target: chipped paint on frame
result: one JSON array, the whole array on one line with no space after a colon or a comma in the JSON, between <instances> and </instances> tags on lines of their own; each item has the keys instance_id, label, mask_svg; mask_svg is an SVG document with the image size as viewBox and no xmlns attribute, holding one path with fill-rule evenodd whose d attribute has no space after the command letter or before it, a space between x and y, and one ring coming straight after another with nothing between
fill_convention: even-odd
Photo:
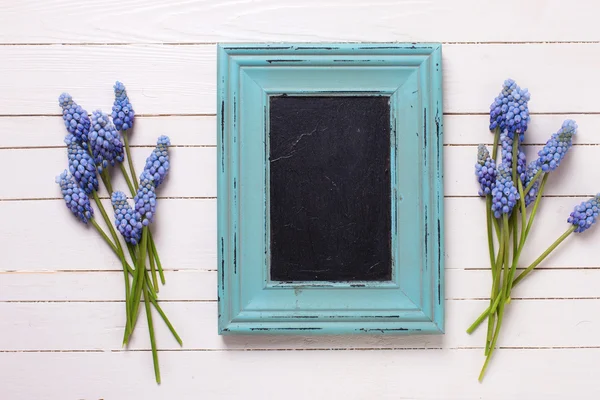
<instances>
[{"instance_id":1,"label":"chipped paint on frame","mask_svg":"<svg viewBox=\"0 0 600 400\"><path fill-rule=\"evenodd\" d=\"M360 43L327 44L253 44L218 45L218 158L218 261L219 334L409 334L444 333L444 308L442 147L443 141L441 44L397 43L368 44ZM392 282L273 282L269 280L268 109L269 95L335 95L346 94L390 96L392 215ZM332 71L341 66L345 72L331 79Z\"/></svg>"}]
</instances>

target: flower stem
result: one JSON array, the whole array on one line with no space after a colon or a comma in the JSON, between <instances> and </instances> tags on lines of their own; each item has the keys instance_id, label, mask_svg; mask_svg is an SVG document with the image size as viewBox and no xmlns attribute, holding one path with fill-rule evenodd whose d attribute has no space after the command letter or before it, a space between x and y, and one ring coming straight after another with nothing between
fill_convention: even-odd
<instances>
[{"instance_id":1,"label":"flower stem","mask_svg":"<svg viewBox=\"0 0 600 400\"><path fill-rule=\"evenodd\" d=\"M538 265L559 245L572 233L573 233L577 226L571 225L569 229L568 229L543 253L529 266L516 278L515 278L513 282L513 286L519 283L523 279Z\"/></svg>"},{"instance_id":2,"label":"flower stem","mask_svg":"<svg viewBox=\"0 0 600 400\"><path fill-rule=\"evenodd\" d=\"M504 253L503 248L509 244L504 241L504 235L501 234L499 237L499 245L498 256L496 261L494 265L495 271L493 274L493 281L492 288L490 296L490 308L492 305L493 300L497 295L501 277L501 267L503 263ZM485 354L489 351L489 345L491 344L493 329L495 321L495 316L492 312L488 321L488 333L486 341ZM483 320L481 318L480 324Z\"/></svg>"},{"instance_id":3,"label":"flower stem","mask_svg":"<svg viewBox=\"0 0 600 400\"><path fill-rule=\"evenodd\" d=\"M543 172L541 169L538 169L538 170L527 186L524 191L524 195L527 195L537 180Z\"/></svg>"},{"instance_id":4,"label":"flower stem","mask_svg":"<svg viewBox=\"0 0 600 400\"><path fill-rule=\"evenodd\" d=\"M483 366L479 376L479 381L482 380L496 345L500 330L503 318L504 312L504 303L501 299L498 312L498 318L495 330L490 348ZM508 216L504 213L503 220L503 231L505 243L508 243L509 239L510 231L508 224ZM509 260L509 246L506 245L504 251L505 251L504 260L504 274L505 280L508 276ZM503 297L504 291L499 295Z\"/></svg>"},{"instance_id":5,"label":"flower stem","mask_svg":"<svg viewBox=\"0 0 600 400\"><path fill-rule=\"evenodd\" d=\"M138 183L136 179L137 175L135 171L133 162L131 156L127 130L122 131L122 132L128 163L129 169L131 174L133 178L133 183L136 191L138 188Z\"/></svg>"},{"instance_id":6,"label":"flower stem","mask_svg":"<svg viewBox=\"0 0 600 400\"><path fill-rule=\"evenodd\" d=\"M147 244L148 233L148 227L142 227L142 234L141 245L138 246L139 252L138 263L136 267L137 272L133 284L131 304L132 309L131 316L132 320L131 324L132 330L134 327L137 320L137 314L141 298L142 290L144 285L144 281L146 268L145 268Z\"/></svg>"},{"instance_id":7,"label":"flower stem","mask_svg":"<svg viewBox=\"0 0 600 400\"><path fill-rule=\"evenodd\" d=\"M486 195L486 217L487 231L488 245L490 261L490 264L493 280L495 275L495 255L493 239L493 233L492 220L493 216L491 211L492 201L491 195Z\"/></svg>"},{"instance_id":8,"label":"flower stem","mask_svg":"<svg viewBox=\"0 0 600 400\"><path fill-rule=\"evenodd\" d=\"M541 255L530 265L516 278L512 281L511 288L513 288L520 282L538 265L563 241L575 230L575 226L572 226L562 235ZM482 313L468 329L467 333L471 334L491 312L493 306L488 306ZM507 302L511 299L506 299Z\"/></svg>"},{"instance_id":9,"label":"flower stem","mask_svg":"<svg viewBox=\"0 0 600 400\"><path fill-rule=\"evenodd\" d=\"M498 128L496 128L494 132L494 139L492 151L492 159L496 162L498 147L500 133L500 129Z\"/></svg>"},{"instance_id":10,"label":"flower stem","mask_svg":"<svg viewBox=\"0 0 600 400\"><path fill-rule=\"evenodd\" d=\"M131 194L135 196L136 190L133 185L129 176L127 173L127 171L124 166L123 163L119 163L120 168L123 175L126 181L127 185L130 190Z\"/></svg>"},{"instance_id":11,"label":"flower stem","mask_svg":"<svg viewBox=\"0 0 600 400\"><path fill-rule=\"evenodd\" d=\"M155 308L161 316L163 320L177 341L180 345L181 346L183 345L182 340L179 336L169 320L166 315L162 309L159 305L156 299L150 298L150 302L151 301Z\"/></svg>"},{"instance_id":12,"label":"flower stem","mask_svg":"<svg viewBox=\"0 0 600 400\"><path fill-rule=\"evenodd\" d=\"M149 229L149 242L152 248L152 251L156 261L158 271L161 281L164 286L165 282L165 278L161 262L159 258L158 254L153 237L152 233Z\"/></svg>"},{"instance_id":13,"label":"flower stem","mask_svg":"<svg viewBox=\"0 0 600 400\"><path fill-rule=\"evenodd\" d=\"M102 229L97 223L93 217L90 220L92 224L117 255L122 263L124 276L126 300L126 323L125 332L128 332L130 329L130 322L129 307L128 300L130 295L129 274L131 267L127 263L124 256L122 249L117 248ZM94 192L94 193L97 198L96 192Z\"/></svg>"},{"instance_id":14,"label":"flower stem","mask_svg":"<svg viewBox=\"0 0 600 400\"><path fill-rule=\"evenodd\" d=\"M148 256L150 263L152 279L152 283L155 291L158 292L159 290L157 272L156 274L156 269L154 256L152 251L152 247L150 243L148 245Z\"/></svg>"},{"instance_id":15,"label":"flower stem","mask_svg":"<svg viewBox=\"0 0 600 400\"><path fill-rule=\"evenodd\" d=\"M159 363L158 362L158 357L154 329L152 316L147 286L148 285L144 285L143 291L146 315L147 315L148 326L150 338L155 376L157 384L161 383Z\"/></svg>"}]
</instances>

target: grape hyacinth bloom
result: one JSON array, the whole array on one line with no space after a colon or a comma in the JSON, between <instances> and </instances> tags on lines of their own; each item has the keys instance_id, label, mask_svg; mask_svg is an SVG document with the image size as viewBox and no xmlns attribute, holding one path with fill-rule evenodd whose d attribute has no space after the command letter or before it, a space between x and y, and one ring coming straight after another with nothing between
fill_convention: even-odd
<instances>
[{"instance_id":1,"label":"grape hyacinth bloom","mask_svg":"<svg viewBox=\"0 0 600 400\"><path fill-rule=\"evenodd\" d=\"M155 214L156 200L154 177L144 170L140 177L140 186L134 199L135 207L135 211L138 215L139 220L144 226L148 226L153 220Z\"/></svg>"},{"instance_id":2,"label":"grape hyacinth bloom","mask_svg":"<svg viewBox=\"0 0 600 400\"><path fill-rule=\"evenodd\" d=\"M593 198L581 203L580 205L576 206L567 221L576 227L574 232L580 233L590 228L596 221L600 211L600 193Z\"/></svg>"},{"instance_id":3,"label":"grape hyacinth bloom","mask_svg":"<svg viewBox=\"0 0 600 400\"><path fill-rule=\"evenodd\" d=\"M81 188L89 195L93 192L98 190L99 184L97 178L97 173L95 164L92 158L86 150L82 147L73 134L68 134L63 141L67 144L69 170Z\"/></svg>"},{"instance_id":4,"label":"grape hyacinth bloom","mask_svg":"<svg viewBox=\"0 0 600 400\"><path fill-rule=\"evenodd\" d=\"M512 174L513 139L508 136L507 129L501 133L500 138L500 143L502 147L502 162L507 165ZM517 170L517 174L523 183L525 183L527 166L525 153L522 151L521 146L518 146Z\"/></svg>"},{"instance_id":5,"label":"grape hyacinth bloom","mask_svg":"<svg viewBox=\"0 0 600 400\"><path fill-rule=\"evenodd\" d=\"M87 149L88 139L91 123L87 113L82 107L73 101L72 96L67 93L64 93L59 96L59 104L63 111L63 119L66 127L69 133L73 134L82 147Z\"/></svg>"},{"instance_id":6,"label":"grape hyacinth bloom","mask_svg":"<svg viewBox=\"0 0 600 400\"><path fill-rule=\"evenodd\" d=\"M577 129L577 124L572 120L565 120L558 132L554 133L543 148L538 154L539 157L537 161L539 166L543 172L550 172L557 169L569 149L572 145L572 138Z\"/></svg>"},{"instance_id":7,"label":"grape hyacinth bloom","mask_svg":"<svg viewBox=\"0 0 600 400\"><path fill-rule=\"evenodd\" d=\"M504 214L510 214L517 201L519 198L519 194L512 181L510 171L505 163L501 163L498 167L496 175L496 180L492 187L492 210L496 218L500 218Z\"/></svg>"},{"instance_id":8,"label":"grape hyacinth bloom","mask_svg":"<svg viewBox=\"0 0 600 400\"><path fill-rule=\"evenodd\" d=\"M158 138L157 145L150 155L147 159L145 164L144 171L150 174L154 179L155 187L158 188L165 179L170 167L169 161L168 148L170 145L170 139L166 136L163 135Z\"/></svg>"},{"instance_id":9,"label":"grape hyacinth bloom","mask_svg":"<svg viewBox=\"0 0 600 400\"><path fill-rule=\"evenodd\" d=\"M111 199L115 214L115 224L118 230L122 235L127 243L134 245L136 245L140 242L142 230L142 224L139 218L141 215L134 211L127 201L127 197L123 192L117 191L112 194Z\"/></svg>"},{"instance_id":10,"label":"grape hyacinth bloom","mask_svg":"<svg viewBox=\"0 0 600 400\"><path fill-rule=\"evenodd\" d=\"M495 162L491 157L489 152L486 146L481 143L478 147L478 151L477 162L475 166L475 174L480 185L479 196L483 197L491 193L492 187L495 181L496 175L496 166Z\"/></svg>"},{"instance_id":11,"label":"grape hyacinth bloom","mask_svg":"<svg viewBox=\"0 0 600 400\"><path fill-rule=\"evenodd\" d=\"M513 79L507 79L504 83L501 93L495 99L490 108L490 130L493 131L498 127L502 133L506 129L511 140L516 132L519 136L520 143L524 140L524 134L527 129L528 123L530 120L528 105L530 98L530 94L527 89L521 89Z\"/></svg>"},{"instance_id":12,"label":"grape hyacinth bloom","mask_svg":"<svg viewBox=\"0 0 600 400\"><path fill-rule=\"evenodd\" d=\"M123 83L117 81L114 86L115 99L112 111L112 116L114 124L117 130L124 131L132 128L133 126L135 114L132 106L127 95L126 89Z\"/></svg>"},{"instance_id":13,"label":"grape hyacinth bloom","mask_svg":"<svg viewBox=\"0 0 600 400\"><path fill-rule=\"evenodd\" d=\"M124 158L124 151L122 142L119 134L107 115L98 110L92 113L92 124L89 136L90 144L96 165L99 173L109 166L114 166L116 162L123 162Z\"/></svg>"},{"instance_id":14,"label":"grape hyacinth bloom","mask_svg":"<svg viewBox=\"0 0 600 400\"><path fill-rule=\"evenodd\" d=\"M71 174L70 174L65 170L58 176L57 176L55 181L59 184L65 202L70 211L82 222L86 224L93 218L93 209L91 206L89 198L82 188L81 189Z\"/></svg>"},{"instance_id":15,"label":"grape hyacinth bloom","mask_svg":"<svg viewBox=\"0 0 600 400\"><path fill-rule=\"evenodd\" d=\"M529 163L526 174L526 178L524 184L525 188L529 186L532 180L538 172L539 168L536 160ZM537 198L538 191L540 184L540 180L536 178L535 182L532 186L527 194L525 194L525 205L528 206Z\"/></svg>"}]
</instances>

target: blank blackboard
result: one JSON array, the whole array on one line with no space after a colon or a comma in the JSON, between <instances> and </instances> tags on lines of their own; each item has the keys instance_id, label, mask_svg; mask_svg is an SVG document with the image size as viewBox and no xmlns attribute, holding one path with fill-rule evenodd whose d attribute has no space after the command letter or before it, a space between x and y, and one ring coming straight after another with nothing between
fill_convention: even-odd
<instances>
[{"instance_id":1,"label":"blank blackboard","mask_svg":"<svg viewBox=\"0 0 600 400\"><path fill-rule=\"evenodd\" d=\"M390 118L389 96L287 96L270 97L269 122L269 159L270 279L276 281L389 281L392 275L391 248Z\"/></svg>"}]
</instances>

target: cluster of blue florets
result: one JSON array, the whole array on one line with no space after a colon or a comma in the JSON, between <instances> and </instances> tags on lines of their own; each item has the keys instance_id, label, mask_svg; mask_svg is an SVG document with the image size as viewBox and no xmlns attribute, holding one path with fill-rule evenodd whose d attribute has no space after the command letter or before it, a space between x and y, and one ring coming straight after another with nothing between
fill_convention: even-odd
<instances>
[{"instance_id":1,"label":"cluster of blue florets","mask_svg":"<svg viewBox=\"0 0 600 400\"><path fill-rule=\"evenodd\" d=\"M524 183L524 187L527 188L538 172L539 168L536 161L531 161L527 167L526 178ZM527 207L537 198L538 191L540 184L540 180L537 176L535 182L530 189L528 193L525 194L525 203Z\"/></svg>"},{"instance_id":2,"label":"cluster of blue florets","mask_svg":"<svg viewBox=\"0 0 600 400\"><path fill-rule=\"evenodd\" d=\"M502 162L506 164L511 172L512 173L513 145L513 139L509 137L506 130L500 135L500 141L502 148ZM526 156L519 144L517 151L517 175L524 183L526 176L526 171L527 167Z\"/></svg>"},{"instance_id":3,"label":"cluster of blue florets","mask_svg":"<svg viewBox=\"0 0 600 400\"><path fill-rule=\"evenodd\" d=\"M59 96L59 104L63 111L63 119L66 127L69 133L73 134L83 147L87 149L88 135L90 128L90 120L86 111L79 105L74 102L71 95L64 93Z\"/></svg>"},{"instance_id":4,"label":"cluster of blue florets","mask_svg":"<svg viewBox=\"0 0 600 400\"><path fill-rule=\"evenodd\" d=\"M478 153L477 162L475 166L475 174L480 184L479 196L485 196L491 194L492 186L495 181L496 175L496 166L495 162L491 157L486 145L480 144L478 148Z\"/></svg>"},{"instance_id":5,"label":"cluster of blue florets","mask_svg":"<svg viewBox=\"0 0 600 400\"><path fill-rule=\"evenodd\" d=\"M135 113L127 95L126 89L122 82L117 81L114 86L115 99L112 111L113 122L117 130L121 131L131 129L134 123Z\"/></svg>"},{"instance_id":6,"label":"cluster of blue florets","mask_svg":"<svg viewBox=\"0 0 600 400\"><path fill-rule=\"evenodd\" d=\"M588 200L575 207L573 211L567 221L572 225L576 226L575 232L579 233L583 232L592 226L596 221L600 211L599 207L600 199L600 194L598 194L593 198Z\"/></svg>"},{"instance_id":7,"label":"cluster of blue florets","mask_svg":"<svg viewBox=\"0 0 600 400\"><path fill-rule=\"evenodd\" d=\"M141 236L143 226L140 220L140 214L134 211L127 201L127 196L122 192L118 191L112 193L111 200L115 214L115 225L124 238L126 242L135 245L139 243Z\"/></svg>"},{"instance_id":8,"label":"cluster of blue florets","mask_svg":"<svg viewBox=\"0 0 600 400\"><path fill-rule=\"evenodd\" d=\"M89 198L82 188L81 189L71 174L70 174L65 170L58 176L57 176L55 181L59 184L63 197L68 208L80 221L87 224L89 220L93 218L93 210L91 206Z\"/></svg>"},{"instance_id":9,"label":"cluster of blue florets","mask_svg":"<svg viewBox=\"0 0 600 400\"><path fill-rule=\"evenodd\" d=\"M539 151L538 156L538 166L545 172L549 172L554 170L557 168L569 149L572 145L572 138L577 129L577 124L572 120L565 120L560 130L552 135L542 150Z\"/></svg>"},{"instance_id":10,"label":"cluster of blue florets","mask_svg":"<svg viewBox=\"0 0 600 400\"><path fill-rule=\"evenodd\" d=\"M166 136L163 135L158 138L157 145L148 158L147 158L144 170L154 178L155 187L160 186L166 177L170 166L169 162L168 147L170 144L170 139Z\"/></svg>"},{"instance_id":11,"label":"cluster of blue florets","mask_svg":"<svg viewBox=\"0 0 600 400\"><path fill-rule=\"evenodd\" d=\"M498 127L502 133L506 129L508 134L512 139L515 133L519 135L520 142L524 141L524 134L527 129L527 126L530 120L528 105L530 98L530 94L527 89L521 89L514 80L509 79L504 82L501 93L496 97L490 108L490 130L493 131Z\"/></svg>"},{"instance_id":12,"label":"cluster of blue florets","mask_svg":"<svg viewBox=\"0 0 600 400\"><path fill-rule=\"evenodd\" d=\"M139 215L139 219L144 226L149 225L153 220L156 209L156 198L154 178L150 174L145 171L143 171L140 177L140 182L138 191L134 199L135 206L135 210Z\"/></svg>"},{"instance_id":13,"label":"cluster of blue florets","mask_svg":"<svg viewBox=\"0 0 600 400\"><path fill-rule=\"evenodd\" d=\"M95 164L92 158L86 150L82 147L73 134L68 134L65 138L64 142L67 144L69 170L82 189L89 195L94 191L98 191L99 184L97 178L97 173Z\"/></svg>"},{"instance_id":14,"label":"cluster of blue florets","mask_svg":"<svg viewBox=\"0 0 600 400\"><path fill-rule=\"evenodd\" d=\"M100 173L110 165L114 166L116 162L122 162L124 159L124 152L123 145L119 133L107 115L99 110L92 112L92 126L89 134L90 144L96 165Z\"/></svg>"},{"instance_id":15,"label":"cluster of blue florets","mask_svg":"<svg viewBox=\"0 0 600 400\"><path fill-rule=\"evenodd\" d=\"M492 187L492 210L496 218L500 218L504 214L510 214L517 201L519 200L519 194L516 187L514 186L509 168L506 164L503 163L498 166L496 180Z\"/></svg>"}]
</instances>

